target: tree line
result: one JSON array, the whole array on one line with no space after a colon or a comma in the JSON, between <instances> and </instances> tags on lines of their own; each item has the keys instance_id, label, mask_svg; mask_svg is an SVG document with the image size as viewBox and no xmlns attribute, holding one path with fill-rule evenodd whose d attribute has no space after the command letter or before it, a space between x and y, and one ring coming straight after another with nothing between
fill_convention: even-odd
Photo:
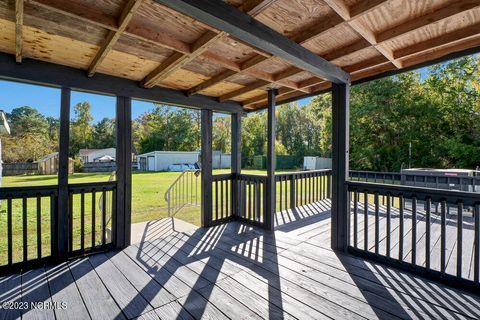
<instances>
[{"instance_id":1,"label":"tree line","mask_svg":"<svg viewBox=\"0 0 480 320\"><path fill-rule=\"evenodd\" d=\"M421 73L414 71L353 86L350 95L350 168L361 170L397 171L406 166L445 168L474 168L480 164L480 60L477 56L471 56L436 65ZM328 93L313 98L308 104L301 106L294 103L277 106L276 117L277 140L275 146L277 154L297 156L300 164L304 156L331 157L331 98ZM132 121L132 140L134 152L139 154L157 150L172 150L185 151L200 150L200 111L155 104L152 109L144 113ZM58 149L59 119L44 116L35 109L27 106L13 109L7 116L12 128L12 135L3 137L3 159L7 162L33 161ZM115 119L106 118L94 123L89 102L82 102L74 106L70 129L70 156L76 156L80 148L106 148L115 146ZM266 154L267 138L267 124L266 111L250 114L242 119L242 156L247 165L254 155ZM213 149L230 153L230 116L215 114L213 128Z\"/></svg>"}]
</instances>

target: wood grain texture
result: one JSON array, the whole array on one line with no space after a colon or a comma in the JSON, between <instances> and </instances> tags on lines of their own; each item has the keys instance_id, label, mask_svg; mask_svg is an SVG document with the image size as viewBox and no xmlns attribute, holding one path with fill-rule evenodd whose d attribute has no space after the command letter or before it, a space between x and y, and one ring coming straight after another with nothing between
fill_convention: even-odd
<instances>
[{"instance_id":1,"label":"wood grain texture","mask_svg":"<svg viewBox=\"0 0 480 320\"><path fill-rule=\"evenodd\" d=\"M94 58L88 69L88 76L91 77L94 75L97 68L101 64L127 27L136 11L140 7L142 0L129 0L123 10L118 20L118 28L114 31L110 31L104 43Z\"/></svg>"},{"instance_id":2,"label":"wood grain texture","mask_svg":"<svg viewBox=\"0 0 480 320\"><path fill-rule=\"evenodd\" d=\"M24 0L16 0L15 3L15 41L16 61L17 63L21 63L22 59L23 45L23 31L24 9Z\"/></svg>"}]
</instances>

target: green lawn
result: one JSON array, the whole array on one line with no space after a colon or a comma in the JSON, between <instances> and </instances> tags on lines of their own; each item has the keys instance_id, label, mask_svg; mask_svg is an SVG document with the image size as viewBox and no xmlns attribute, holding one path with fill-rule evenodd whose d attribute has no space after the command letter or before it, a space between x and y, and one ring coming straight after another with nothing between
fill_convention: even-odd
<instances>
[{"instance_id":1,"label":"green lawn","mask_svg":"<svg viewBox=\"0 0 480 320\"><path fill-rule=\"evenodd\" d=\"M179 172L135 172L132 176L132 223L146 221L168 217L167 204L163 197L167 189L178 176ZM13 225L13 243L14 261L21 261L23 250L23 232L22 199L15 199L13 203L12 217ZM36 198L27 199L27 228L28 232L27 239L27 249L29 259L37 257L37 223ZM97 208L97 217L92 222L92 199L90 194L85 194L85 238L84 243L87 248L92 244L92 225L95 225L95 241L97 245L101 239L101 219L98 212L99 194L96 198ZM57 185L57 176L32 175L30 176L8 176L3 178L3 187ZM42 256L49 255L50 239L50 205L48 197L44 197L41 201L41 212ZM0 206L0 265L5 263L7 258L7 201L1 201ZM81 235L80 218L80 195L73 195L73 249L80 248ZM109 173L76 173L69 176L69 184L108 181ZM200 225L200 206L184 207L175 217L193 224ZM241 170L246 174L265 174L265 171L253 170ZM215 170L214 174L228 173L230 170ZM279 187L277 183L277 208L279 208ZM283 186L283 195L286 190Z\"/></svg>"}]
</instances>

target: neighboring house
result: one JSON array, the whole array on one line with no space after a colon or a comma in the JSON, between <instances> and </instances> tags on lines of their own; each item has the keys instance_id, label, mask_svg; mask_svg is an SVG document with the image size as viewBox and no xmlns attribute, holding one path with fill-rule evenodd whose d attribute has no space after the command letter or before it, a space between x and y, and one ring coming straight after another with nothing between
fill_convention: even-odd
<instances>
[{"instance_id":1,"label":"neighboring house","mask_svg":"<svg viewBox=\"0 0 480 320\"><path fill-rule=\"evenodd\" d=\"M114 148L106 148L104 149L80 149L79 152L79 156L83 163L96 162L106 161L105 160L105 159L109 159L109 161L115 161L116 153L116 149Z\"/></svg>"},{"instance_id":2,"label":"neighboring house","mask_svg":"<svg viewBox=\"0 0 480 320\"><path fill-rule=\"evenodd\" d=\"M185 151L152 151L152 152L141 154L137 156L138 167L140 171L169 171L170 166L175 165L194 165L198 163L200 159L200 151L194 151L189 152ZM223 168L230 168L231 158L231 154L223 154L219 151L214 151L212 155L212 166L214 169Z\"/></svg>"},{"instance_id":3,"label":"neighboring house","mask_svg":"<svg viewBox=\"0 0 480 320\"><path fill-rule=\"evenodd\" d=\"M6 116L3 110L0 110L0 134L10 134L10 128L7 121ZM2 157L2 147L1 138L0 140L0 187L2 184L2 175L3 167L2 169L3 164Z\"/></svg>"},{"instance_id":4,"label":"neighboring house","mask_svg":"<svg viewBox=\"0 0 480 320\"><path fill-rule=\"evenodd\" d=\"M60 153L57 152L47 155L40 159L34 162L38 164L38 170L39 174L46 175L56 174L58 173L59 165L59 154ZM74 172L74 160L70 158L69 159L69 174L73 174Z\"/></svg>"}]
</instances>

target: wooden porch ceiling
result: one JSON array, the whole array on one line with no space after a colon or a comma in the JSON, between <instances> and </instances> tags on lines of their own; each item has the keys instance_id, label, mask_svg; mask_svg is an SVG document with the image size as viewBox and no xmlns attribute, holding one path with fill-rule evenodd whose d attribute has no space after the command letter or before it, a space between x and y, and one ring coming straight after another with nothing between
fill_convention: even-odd
<instances>
[{"instance_id":1,"label":"wooden porch ceiling","mask_svg":"<svg viewBox=\"0 0 480 320\"><path fill-rule=\"evenodd\" d=\"M151 0L0 0L0 52L14 54L18 63L27 57L85 70L93 78L97 72L137 81L146 88L163 87L184 91L186 95L202 94L222 101L231 100L242 103L244 110L255 110L264 106L266 101L266 88L278 88L278 102L329 89L332 80L318 72L292 60L289 56L272 53L264 43L256 44L229 29L231 34L219 29L222 25L195 15L185 11L181 13L159 3L196 4L188 0L165 1ZM259 23L302 46L307 60L311 54L315 62L325 60L348 72L354 81L389 71L419 64L459 51L480 46L480 0L439 0L433 1L395 0L226 0L234 13L240 10L254 18L254 24Z\"/></svg>"}]
</instances>

